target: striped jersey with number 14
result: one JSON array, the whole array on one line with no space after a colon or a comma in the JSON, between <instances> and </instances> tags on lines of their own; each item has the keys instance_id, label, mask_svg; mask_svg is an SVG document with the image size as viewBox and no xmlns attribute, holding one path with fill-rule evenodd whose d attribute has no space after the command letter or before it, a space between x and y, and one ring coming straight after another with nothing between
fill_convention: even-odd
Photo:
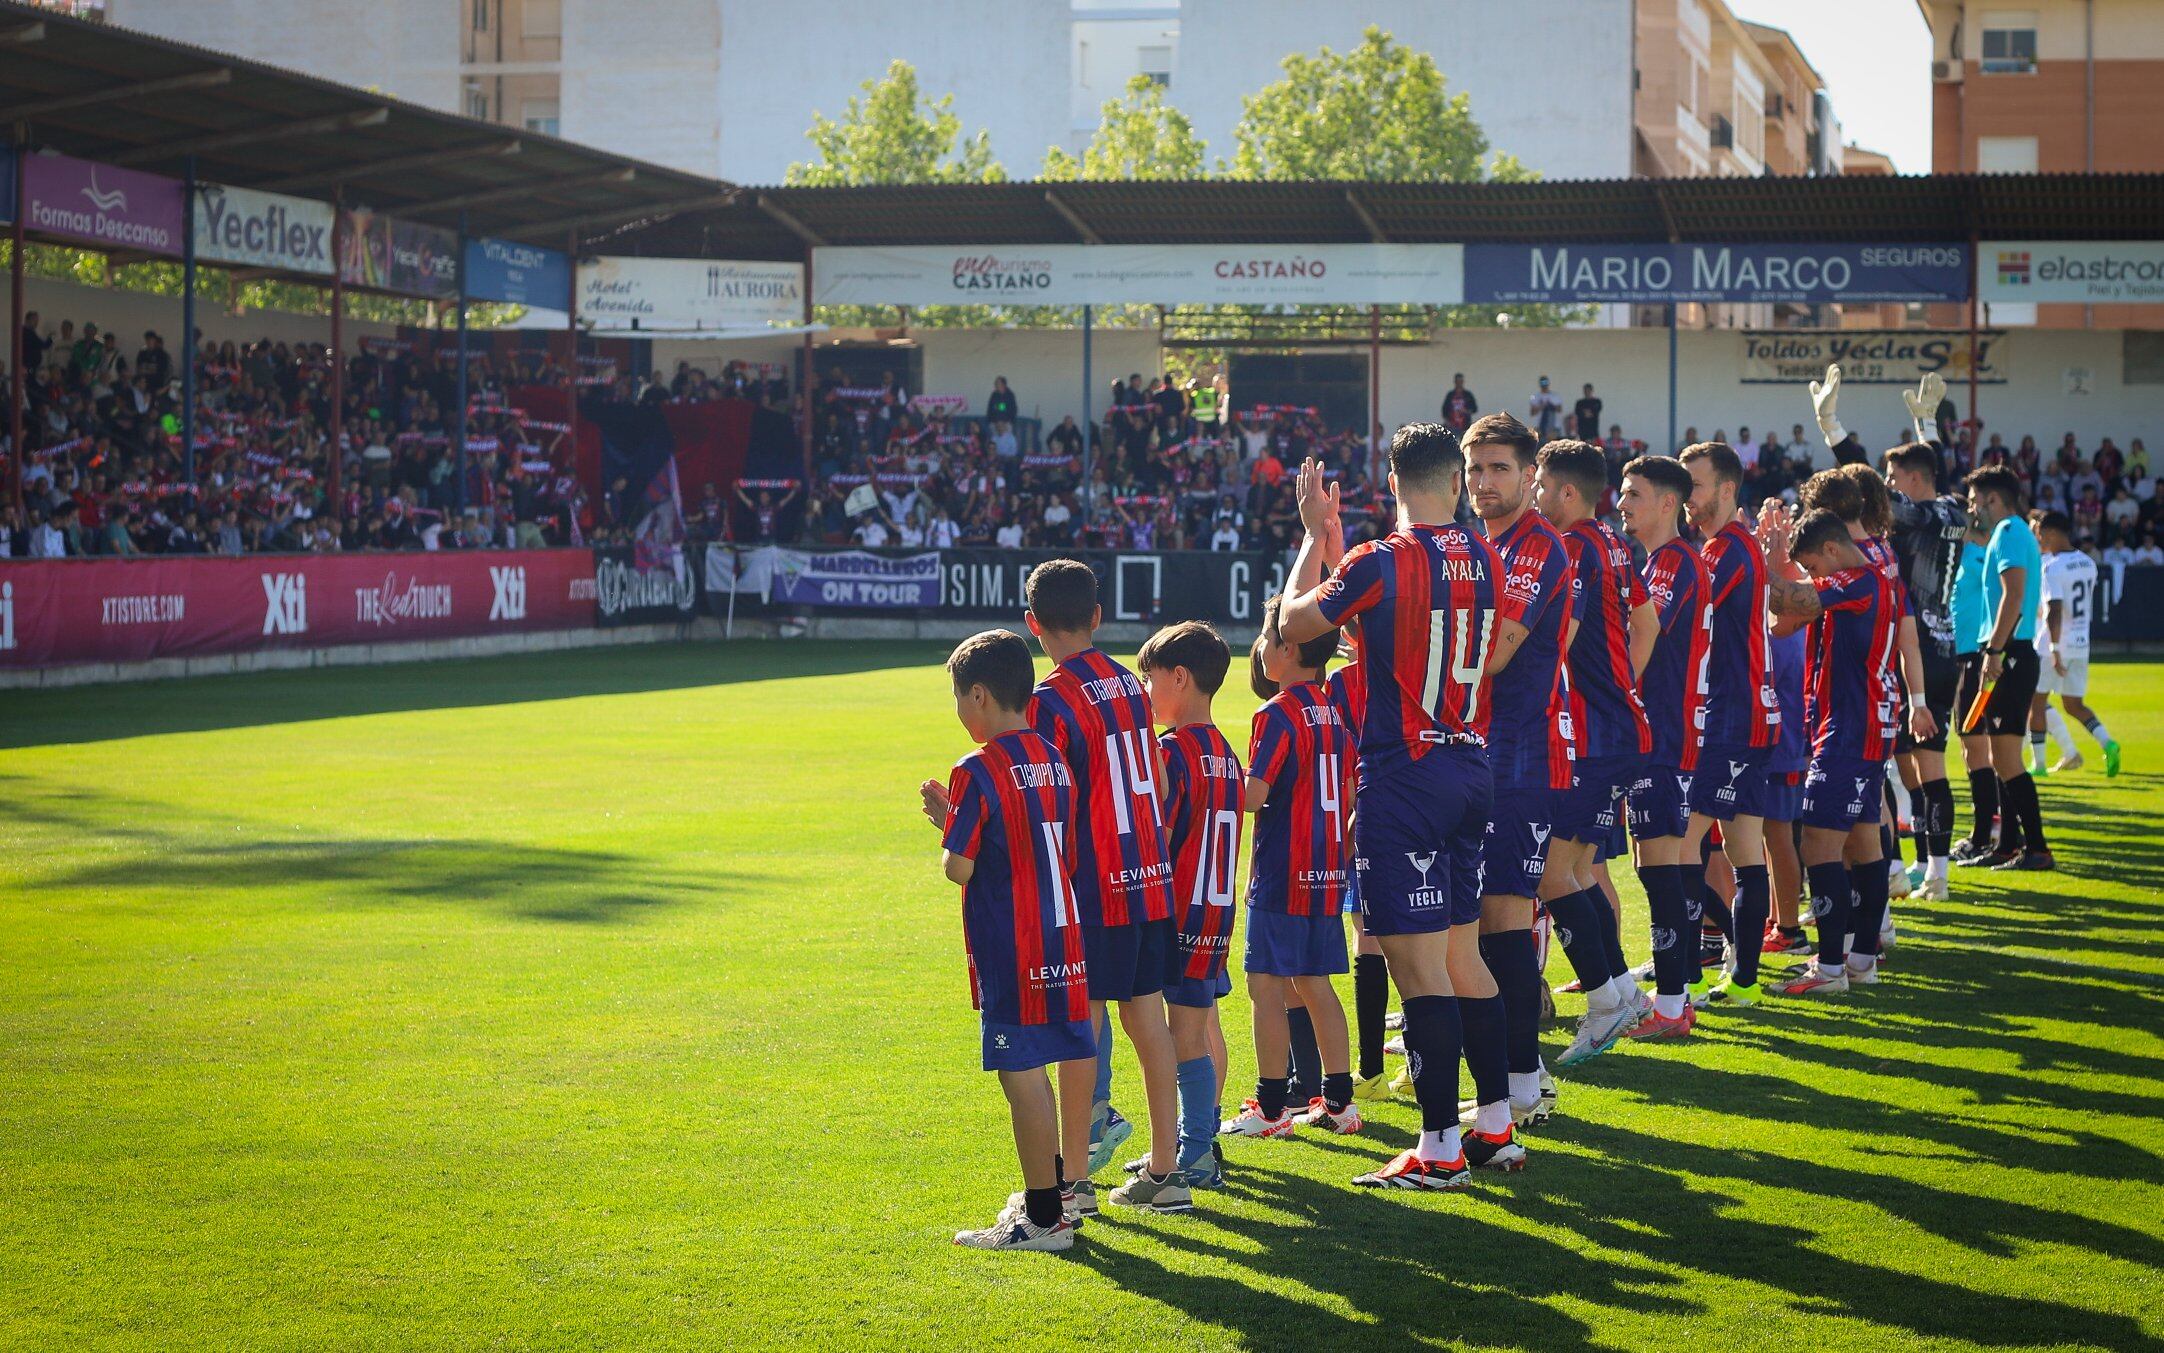
<instances>
[{"instance_id":1,"label":"striped jersey with number 14","mask_svg":"<svg viewBox=\"0 0 2164 1353\"><path fill-rule=\"evenodd\" d=\"M1813 582L1823 609L1812 622L1807 657L1805 702L1814 757L1828 753L1875 762L1892 755L1897 728L1898 686L1895 676L1900 605L1895 583L1876 567L1850 568Z\"/></svg>"},{"instance_id":2,"label":"striped jersey with number 14","mask_svg":"<svg viewBox=\"0 0 2164 1353\"><path fill-rule=\"evenodd\" d=\"M1233 925L1242 823L1244 772L1232 747L1217 726L1191 723L1169 730L1159 738L1166 770L1166 815L1174 868L1175 914L1182 977L1212 978L1224 970Z\"/></svg>"},{"instance_id":3,"label":"striped jersey with number 14","mask_svg":"<svg viewBox=\"0 0 2164 1353\"><path fill-rule=\"evenodd\" d=\"M1319 610L1333 626L1360 617L1355 647L1366 675L1367 700L1357 736L1360 772L1366 778L1424 758L1433 747L1455 740L1485 745L1490 716L1486 668L1499 612L1502 570L1500 555L1483 537L1453 522L1445 525L1417 524L1351 550L1318 595Z\"/></svg>"},{"instance_id":4,"label":"striped jersey with number 14","mask_svg":"<svg viewBox=\"0 0 2164 1353\"><path fill-rule=\"evenodd\" d=\"M1094 646L1063 661L1035 688L1028 709L1029 722L1066 758L1076 780L1077 830L1076 891L1084 923L1111 926L1166 919L1172 913L1173 869L1164 831L1162 765L1147 697L1137 677Z\"/></svg>"},{"instance_id":5,"label":"striped jersey with number 14","mask_svg":"<svg viewBox=\"0 0 2164 1353\"><path fill-rule=\"evenodd\" d=\"M1768 577L1762 550L1739 516L1705 542L1701 552L1713 612L1705 696L1705 745L1731 749L1772 747L1781 739L1784 713L1777 697L1768 650L1767 615ZM1784 711L1787 718L1800 721L1801 710Z\"/></svg>"},{"instance_id":6,"label":"striped jersey with number 14","mask_svg":"<svg viewBox=\"0 0 2164 1353\"><path fill-rule=\"evenodd\" d=\"M950 803L943 833L944 848L974 862L974 872L963 890L965 946L969 956L973 1003L992 1023L1036 1025L1089 1018L1084 950L1074 889L1073 779L1067 764L1043 737L1024 729L997 736L957 763L947 785Z\"/></svg>"},{"instance_id":7,"label":"striped jersey with number 14","mask_svg":"<svg viewBox=\"0 0 2164 1353\"><path fill-rule=\"evenodd\" d=\"M1353 736L1322 683L1296 682L1273 697L1254 715L1249 774L1269 785L1269 796L1256 815L1249 906L1299 916L1335 916L1341 912L1349 884L1356 751Z\"/></svg>"}]
</instances>

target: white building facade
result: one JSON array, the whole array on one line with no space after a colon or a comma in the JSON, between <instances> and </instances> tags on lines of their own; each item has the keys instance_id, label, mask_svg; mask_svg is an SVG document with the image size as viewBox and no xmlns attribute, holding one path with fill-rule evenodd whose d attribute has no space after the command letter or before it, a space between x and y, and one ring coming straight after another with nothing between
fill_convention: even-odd
<instances>
[{"instance_id":1,"label":"white building facade","mask_svg":"<svg viewBox=\"0 0 2164 1353\"><path fill-rule=\"evenodd\" d=\"M912 63L927 96L951 95L966 134L984 130L1010 177L1034 177L1051 145L1078 151L1096 125L1100 107L1138 73L1157 79L1207 142L1212 160L1231 157L1242 98L1276 79L1287 53L1354 46L1371 23L1435 57L1453 93L1465 91L1490 142L1552 179L1627 177L1631 169L1632 9L1624 0L1347 0L953 0L930 9L896 0L512 0L284 0L109 0L113 24L262 60L443 109L476 115L740 183L779 183L790 163L813 155L805 134L815 113L839 117L848 99L897 59Z\"/></svg>"}]
</instances>

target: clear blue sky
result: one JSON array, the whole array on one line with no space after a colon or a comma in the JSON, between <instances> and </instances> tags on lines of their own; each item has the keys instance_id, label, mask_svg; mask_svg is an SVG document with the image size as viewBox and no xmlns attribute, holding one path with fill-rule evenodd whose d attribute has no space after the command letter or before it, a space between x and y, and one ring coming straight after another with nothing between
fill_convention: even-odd
<instances>
[{"instance_id":1,"label":"clear blue sky","mask_svg":"<svg viewBox=\"0 0 2164 1353\"><path fill-rule=\"evenodd\" d=\"M1901 174L1920 174L1930 170L1930 38L1915 0L1729 0L1737 17L1786 29L1824 80L1847 141L1888 154Z\"/></svg>"}]
</instances>

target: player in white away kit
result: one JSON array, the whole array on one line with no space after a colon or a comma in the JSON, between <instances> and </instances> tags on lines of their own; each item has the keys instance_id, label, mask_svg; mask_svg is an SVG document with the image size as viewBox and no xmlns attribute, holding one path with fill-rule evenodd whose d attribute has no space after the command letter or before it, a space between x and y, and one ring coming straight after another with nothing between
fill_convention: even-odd
<instances>
[{"instance_id":1,"label":"player in white away kit","mask_svg":"<svg viewBox=\"0 0 2164 1353\"><path fill-rule=\"evenodd\" d=\"M2121 762L2121 747L2085 700L2089 661L2091 618L2094 612L2099 580L2097 563L2072 545L2069 519L2059 512L2046 512L2038 519L2038 537L2044 554L2039 638L2048 639L2048 650L2043 654L2037 699L2049 722L2058 722L2058 712L2048 705L2049 694L2059 694L2066 714L2081 722L2104 750L2106 776L2117 776ZM2063 727L2052 730L2069 750L2053 769L2063 771L2078 769L2084 761Z\"/></svg>"}]
</instances>

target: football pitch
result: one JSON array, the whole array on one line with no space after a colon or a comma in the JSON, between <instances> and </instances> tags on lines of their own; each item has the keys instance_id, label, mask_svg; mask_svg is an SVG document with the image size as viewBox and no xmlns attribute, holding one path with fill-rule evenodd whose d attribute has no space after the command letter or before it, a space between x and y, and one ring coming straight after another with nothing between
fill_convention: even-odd
<instances>
[{"instance_id":1,"label":"football pitch","mask_svg":"<svg viewBox=\"0 0 2164 1353\"><path fill-rule=\"evenodd\" d=\"M918 1346L1715 1348L2164 1347L2164 665L2098 660L2091 697L2128 750L2122 777L2086 770L2042 782L2058 874L1957 873L1951 903L1895 902L1902 935L1884 983L1840 999L1709 1014L1688 1041L1622 1048L1571 1073L1527 1170L1453 1197L1360 1193L1347 1181L1412 1142L1419 1120L1410 1099L1376 1107L1362 1136L1228 1143L1229 1185L1188 1215L1094 1220L1067 1256L968 1253L947 1243L956 1228L985 1225L1018 1181L1003 1099L977 1060L956 899L914 790L967 750L933 644L685 644L389 668L308 671L0 696L0 1346L289 1348ZM1234 1109L1255 1071L1243 993L1226 1004ZM1218 717L1243 754L1253 698L1228 684ZM1141 1079L1122 1045L1115 1100L1139 1118ZM1643 900L1626 867L1627 944L1643 957Z\"/></svg>"}]
</instances>

